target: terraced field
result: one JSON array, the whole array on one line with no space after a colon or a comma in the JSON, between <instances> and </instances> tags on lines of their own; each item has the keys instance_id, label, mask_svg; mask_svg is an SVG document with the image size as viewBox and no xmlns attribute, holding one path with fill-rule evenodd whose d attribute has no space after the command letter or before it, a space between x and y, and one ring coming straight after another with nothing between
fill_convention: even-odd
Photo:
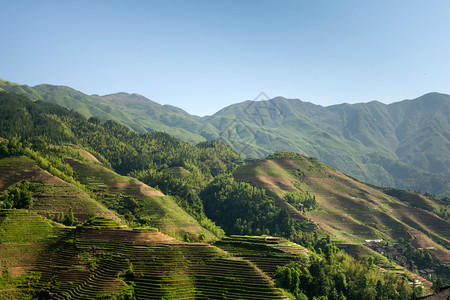
<instances>
[{"instance_id":1,"label":"terraced field","mask_svg":"<svg viewBox=\"0 0 450 300\"><path fill-rule=\"evenodd\" d=\"M282 199L285 193L301 190L309 192L316 197L319 208L299 215L314 222L322 229L330 233L338 240L348 243L363 244L365 240L379 239L388 240L397 240L401 238L412 241L415 246L423 248L432 247L430 254L440 262L450 262L450 252L448 248L450 237L450 224L436 215L422 209L409 206L373 187L348 176L313 159L298 155L290 155L286 154L285 157L261 160L238 169L235 174L236 180L249 181L265 189L274 196L284 205L289 205Z\"/></svg>"},{"instance_id":2,"label":"terraced field","mask_svg":"<svg viewBox=\"0 0 450 300\"><path fill-rule=\"evenodd\" d=\"M75 217L80 221L87 221L89 214L93 214L115 219L121 221L115 214L93 199L84 191L74 184L68 183L40 168L38 166L34 160L24 157L13 157L0 159L0 192L5 190L11 186L24 180L32 184L34 191L33 195L34 199L33 203L30 209L45 217L49 215L54 218L62 213L66 214L71 207Z\"/></svg>"},{"instance_id":3,"label":"terraced field","mask_svg":"<svg viewBox=\"0 0 450 300\"><path fill-rule=\"evenodd\" d=\"M113 210L120 214L127 214L126 210L117 211L117 208L125 204L120 203L120 199L125 199L130 201L131 211L128 211L141 220L146 220L149 226L155 227L164 233L180 239L188 239L191 241L211 241L216 239L215 236L201 226L197 221L178 206L170 196L166 196L159 191L131 177L122 176L110 170L99 164L89 163L70 158L66 160L72 167L78 180L92 190L98 200L107 207Z\"/></svg>"},{"instance_id":4,"label":"terraced field","mask_svg":"<svg viewBox=\"0 0 450 300\"><path fill-rule=\"evenodd\" d=\"M35 260L46 250L47 238L60 230L54 227L51 223L45 220L37 214L22 210L0 210L0 273L7 272L13 277L18 277L30 271L34 265Z\"/></svg>"},{"instance_id":5,"label":"terraced field","mask_svg":"<svg viewBox=\"0 0 450 300\"><path fill-rule=\"evenodd\" d=\"M308 250L301 246L281 238L267 237L232 236L223 239L215 243L216 246L236 256L244 259L250 261L267 274L272 277L276 272L278 267L286 265L292 261L294 261L301 264L306 262L308 258L307 254Z\"/></svg>"},{"instance_id":6,"label":"terraced field","mask_svg":"<svg viewBox=\"0 0 450 300\"><path fill-rule=\"evenodd\" d=\"M224 295L231 299L278 299L282 298L281 294L274 288L270 280L265 277L259 270L246 261L234 258L210 245L198 243L183 243L156 232L130 231L124 230L120 233L114 230L79 229L76 234L76 244L78 249L94 254L99 253L115 258L107 260L108 274L118 274L128 267L133 269L135 294L138 299L155 299L168 298L173 299L204 298L220 298ZM100 264L97 268L103 268Z\"/></svg>"},{"instance_id":7,"label":"terraced field","mask_svg":"<svg viewBox=\"0 0 450 300\"><path fill-rule=\"evenodd\" d=\"M30 299L34 291L34 285L40 278L41 275L33 272L39 259L48 251L48 246L58 234L64 232L58 225L41 217L38 214L24 210L0 210L0 299Z\"/></svg>"},{"instance_id":8,"label":"terraced field","mask_svg":"<svg viewBox=\"0 0 450 300\"><path fill-rule=\"evenodd\" d=\"M238 257L209 244L180 242L181 239L212 241L216 238L201 226L169 197L133 178L118 175L91 157L85 161L69 158L65 158L74 170L74 178L80 181L81 187L66 182L41 169L34 160L26 157L0 159L0 192L24 180L32 187L34 200L29 210L0 210L0 298L14 298L88 299L135 296L139 299L207 299L216 298L239 299L285 299L283 293L275 287L271 278L249 260ZM112 212L119 207L131 206L133 215L149 221L149 226L132 229L128 228L120 215L121 211ZM67 212L71 207L80 224L89 219L83 226L67 227L48 219ZM83 191L82 185L88 188Z\"/></svg>"},{"instance_id":9,"label":"terraced field","mask_svg":"<svg viewBox=\"0 0 450 300\"><path fill-rule=\"evenodd\" d=\"M251 262L232 255L211 245L203 243L185 243L150 229L139 229L117 228L114 222L101 218L88 227L64 228L46 220L36 214L21 210L1 211L0 217L1 227L0 239L1 267L3 273L8 273L8 279L30 274L37 274L36 280L29 284L18 284L11 289L0 289L0 298L5 295L14 298L30 295L34 297L50 297L54 299L86 299L107 298L120 295L135 295L137 299L221 299L286 299L283 295L273 284L270 278ZM26 236L19 233L30 228ZM22 236L14 241L13 236ZM5 239L11 242L4 243Z\"/></svg>"}]
</instances>

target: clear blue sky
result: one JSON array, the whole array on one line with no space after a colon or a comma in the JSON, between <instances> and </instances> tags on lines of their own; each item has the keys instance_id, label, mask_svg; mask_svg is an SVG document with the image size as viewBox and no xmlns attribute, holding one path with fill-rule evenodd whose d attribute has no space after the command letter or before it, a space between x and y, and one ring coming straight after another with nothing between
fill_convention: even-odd
<instances>
[{"instance_id":1,"label":"clear blue sky","mask_svg":"<svg viewBox=\"0 0 450 300\"><path fill-rule=\"evenodd\" d=\"M0 16L1 35L0 44L0 78L32 86L42 83L69 86L88 94L107 94L121 91L141 94L159 103L178 106L193 114L202 115L211 114L228 104L254 99L262 90L270 97L281 96L300 99L325 106L344 102L351 103L377 100L386 103L417 97L427 92L436 91L450 94L450 1L378 0L336 0L274 1L257 0L213 1L111 1L24 1L2 1Z\"/></svg>"}]
</instances>

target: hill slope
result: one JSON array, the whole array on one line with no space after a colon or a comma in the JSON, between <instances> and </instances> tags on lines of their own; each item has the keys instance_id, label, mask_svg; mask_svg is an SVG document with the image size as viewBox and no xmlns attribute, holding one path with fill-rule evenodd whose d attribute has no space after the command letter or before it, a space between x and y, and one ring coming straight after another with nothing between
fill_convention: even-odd
<instances>
[{"instance_id":1,"label":"hill slope","mask_svg":"<svg viewBox=\"0 0 450 300\"><path fill-rule=\"evenodd\" d=\"M206 140L221 140L248 157L258 158L279 151L292 151L316 157L341 171L362 179L373 184L418 190L442 196L450 196L450 96L436 93L430 93L413 100L407 100L387 105L375 101L363 104L344 104L324 107L294 99L287 99L280 97L265 101L247 101L226 107L213 115L201 118L193 116L178 108L167 105L161 105L137 94L118 93L104 96L86 95L67 87L47 85L40 85L32 87L0 80L0 89L23 94L35 100L42 100L58 104L77 111L87 118L95 116L103 120L111 119L123 124L138 132L143 132L156 130L163 131L190 143L196 143Z\"/></svg>"},{"instance_id":2,"label":"hill slope","mask_svg":"<svg viewBox=\"0 0 450 300\"><path fill-rule=\"evenodd\" d=\"M71 207L75 217L80 221L85 222L89 217L89 213L99 216L111 218L121 222L121 219L114 213L93 199L79 186L69 183L39 167L35 160L29 157L24 156L14 157L0 158L0 193L6 193L8 189L17 185L24 180L30 185L33 192L33 202L29 209L44 217L58 218L62 213L66 215Z\"/></svg>"},{"instance_id":3,"label":"hill slope","mask_svg":"<svg viewBox=\"0 0 450 300\"><path fill-rule=\"evenodd\" d=\"M110 228L101 225L100 219L97 223L97 227L82 226L75 228L59 228L35 214L21 210L0 211L0 223L3 229L0 233L0 297L11 299L40 298L49 299L115 299L119 298L156 299L214 298L226 297L237 299L287 299L268 277L259 269L247 261L238 259L211 245L199 243L184 243L157 232L142 229L138 230Z\"/></svg>"},{"instance_id":4,"label":"hill slope","mask_svg":"<svg viewBox=\"0 0 450 300\"><path fill-rule=\"evenodd\" d=\"M239 168L234 175L237 180L248 181L263 188L283 202L287 193L308 193L314 196L317 203L317 208L300 214L316 223L322 229L333 235L336 239L349 243L364 244L366 240L376 240L381 239L386 241L411 240L416 247L423 248L433 248L429 253L437 260L446 263L450 262L450 223L431 212L418 208L409 206L398 199L385 194L381 190L357 180L321 163L317 160L296 154L276 154L267 158Z\"/></svg>"},{"instance_id":5,"label":"hill slope","mask_svg":"<svg viewBox=\"0 0 450 300\"><path fill-rule=\"evenodd\" d=\"M0 79L0 90L3 90L23 95L33 100L40 100L56 104L76 111L85 117L89 118L94 116L104 121L109 120L113 120L125 125L137 132L162 131L192 143L196 143L206 140L203 137L188 130L183 127L192 128L192 124L196 127L195 117L188 114L180 109L175 109L172 107L163 106L141 96L134 94L119 93L114 95L100 96L94 95L90 96L66 86L58 86L43 84L31 87L10 82ZM172 126L172 122L177 122L179 126ZM190 120L191 116L194 120Z\"/></svg>"},{"instance_id":6,"label":"hill slope","mask_svg":"<svg viewBox=\"0 0 450 300\"><path fill-rule=\"evenodd\" d=\"M436 93L431 93L416 99L387 105L376 102L350 105L346 104L324 107L294 99L276 98L265 101L253 102L249 101L233 105L223 109L212 116L200 120L212 125L219 130L220 138L250 157L260 157L278 151L291 151L315 157L341 171L377 185L399 187L430 192L444 196L450 194L450 143L449 134L450 96Z\"/></svg>"},{"instance_id":7,"label":"hill slope","mask_svg":"<svg viewBox=\"0 0 450 300\"><path fill-rule=\"evenodd\" d=\"M72 167L75 177L81 185L76 185L65 181L40 168L34 159L25 156L0 158L0 192L6 193L10 189L23 181L27 182L32 192L34 200L29 210L37 213L42 216L58 219L61 214L66 214L72 208L75 219L81 222L87 221L91 216L99 216L114 219L122 223L136 223L156 228L162 232L181 239L200 240L210 241L216 238L212 234L199 225L197 221L178 206L173 199L133 178L120 175L98 163L94 163L87 160L83 161L66 155L63 159Z\"/></svg>"},{"instance_id":8,"label":"hill slope","mask_svg":"<svg viewBox=\"0 0 450 300\"><path fill-rule=\"evenodd\" d=\"M202 227L195 219L178 206L172 198L131 177L119 175L113 171L108 169L101 165L81 161L76 159L68 158L67 161L74 171L74 176L83 184L87 186L96 196L97 200L110 209L124 216L127 221L153 227L164 233L178 238L195 241L199 240L210 241L216 239L213 235Z\"/></svg>"}]
</instances>

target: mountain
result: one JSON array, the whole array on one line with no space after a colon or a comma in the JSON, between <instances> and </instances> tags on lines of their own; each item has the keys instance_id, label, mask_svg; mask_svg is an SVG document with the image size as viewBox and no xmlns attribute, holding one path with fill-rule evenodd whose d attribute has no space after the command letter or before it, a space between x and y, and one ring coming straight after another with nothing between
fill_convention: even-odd
<instances>
[{"instance_id":1,"label":"mountain","mask_svg":"<svg viewBox=\"0 0 450 300\"><path fill-rule=\"evenodd\" d=\"M91 96L96 100L104 102L134 117L137 123L144 124L147 131L163 131L182 139L192 143L196 143L207 140L199 134L201 125L197 121L199 117L191 115L181 109L167 105L161 105L142 96L137 94L119 93L101 96Z\"/></svg>"},{"instance_id":2,"label":"mountain","mask_svg":"<svg viewBox=\"0 0 450 300\"><path fill-rule=\"evenodd\" d=\"M371 186L327 166L316 159L292 153L277 153L265 159L247 163L230 147L218 141L205 141L194 146L161 132L137 133L113 120L103 121L95 117L87 119L77 112L43 101L32 101L24 96L8 92L0 92L0 279L1 298L129 299L134 297L148 299L211 298L260 299L314 298L319 297L358 299L390 298L409 299L429 291L432 285L429 270L439 275L450 274L448 266L448 200L422 196L412 192ZM393 261L376 249L390 250L391 244L398 248ZM382 244L366 245L366 237L384 239ZM410 271L415 269L425 272L422 278ZM356 259L339 249L347 249Z\"/></svg>"},{"instance_id":3,"label":"mountain","mask_svg":"<svg viewBox=\"0 0 450 300\"><path fill-rule=\"evenodd\" d=\"M137 132L162 131L183 139L188 142L197 143L206 140L203 137L190 131L183 129L184 122L188 124L190 115L180 109L175 109L169 106L165 107L139 95L133 94L120 93L101 97L96 95L90 96L65 86L58 86L43 84L31 87L10 82L0 79L0 90L3 90L24 95L33 100L41 100L63 106L78 112L87 118L94 116L103 120L113 120L125 125ZM172 127L170 122L177 122L181 126L180 128ZM137 109L143 110L137 113ZM170 123L167 125L163 122ZM195 120L195 116L191 117Z\"/></svg>"},{"instance_id":4,"label":"mountain","mask_svg":"<svg viewBox=\"0 0 450 300\"><path fill-rule=\"evenodd\" d=\"M136 94L119 93L103 96L94 95L90 96L66 87L46 85L28 87L5 81L0 81L0 89L23 94L35 100L39 99L58 104L77 111L86 117L96 116L103 120L111 119L123 124L138 132L155 131L163 131L192 144L208 140L220 140L235 149L248 158L259 158L278 151L291 151L315 157L341 171L376 185L402 188L435 194L441 197L450 196L450 96L437 93L430 93L413 100L407 100L386 105L376 101L357 104L343 104L324 107L296 99L287 99L280 97L263 101L247 101L229 106L211 116L201 117L191 115L181 109L167 105L162 105Z\"/></svg>"},{"instance_id":5,"label":"mountain","mask_svg":"<svg viewBox=\"0 0 450 300\"><path fill-rule=\"evenodd\" d=\"M449 136L450 96L432 93L416 99L387 105L376 102L364 104L346 104L323 107L293 99L278 98L257 102L245 102L229 106L202 121L211 124L219 130L221 139L239 151L253 157L259 157L278 151L292 151L316 157L322 161L342 171L377 185L398 187L431 192L442 196L450 194L450 141Z\"/></svg>"},{"instance_id":6,"label":"mountain","mask_svg":"<svg viewBox=\"0 0 450 300\"><path fill-rule=\"evenodd\" d=\"M292 153L277 153L268 157L243 166L237 169L234 174L236 180L250 182L264 189L279 200L280 205L292 206L300 212L293 198L285 195L306 194L314 195L316 209L306 210L298 217L303 217L313 221L322 229L328 232L338 239L347 243L364 244L366 240L382 240L395 241L401 238L405 240L413 240L416 247L421 248L433 247L432 256L439 261L444 262L450 261L450 226L449 222L436 215L438 203L430 202L426 205L415 205L421 207L416 207L404 202L405 195L397 193L395 197L390 196L382 189L362 182L322 163L316 159ZM421 196L422 202L426 201L425 197Z\"/></svg>"}]
</instances>

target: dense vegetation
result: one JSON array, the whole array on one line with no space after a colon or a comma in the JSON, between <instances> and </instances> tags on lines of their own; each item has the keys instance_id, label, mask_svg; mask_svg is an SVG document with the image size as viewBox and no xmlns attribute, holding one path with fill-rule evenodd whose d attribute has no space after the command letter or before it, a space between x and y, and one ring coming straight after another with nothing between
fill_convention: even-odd
<instances>
[{"instance_id":1,"label":"dense vegetation","mask_svg":"<svg viewBox=\"0 0 450 300\"><path fill-rule=\"evenodd\" d=\"M286 201L291 204L297 207L298 207L300 204L302 208L307 210L311 210L317 207L317 202L315 198L316 197L312 195L308 192L289 192L284 195Z\"/></svg>"},{"instance_id":2,"label":"dense vegetation","mask_svg":"<svg viewBox=\"0 0 450 300\"><path fill-rule=\"evenodd\" d=\"M418 297L423 295L423 289L419 286L415 287L408 284L408 279L391 273L383 273L374 265L372 259L367 262L362 261L358 261L344 253L339 252L336 248L331 245L327 245L326 249L325 258L321 257L317 258L311 256L311 260L308 265L303 266L293 263L279 268L275 275L280 285L295 295L297 299L320 299L339 300L350 299L354 300L365 299L409 299Z\"/></svg>"},{"instance_id":3,"label":"dense vegetation","mask_svg":"<svg viewBox=\"0 0 450 300\"><path fill-rule=\"evenodd\" d=\"M264 234L280 234L279 224L284 224L287 216L282 214L282 210L277 207L272 199L267 195L263 189L256 188L245 182L236 182L231 175L216 177L203 191L200 196L203 200L205 208L205 212L221 226L228 234L255 234L259 235Z\"/></svg>"},{"instance_id":4,"label":"dense vegetation","mask_svg":"<svg viewBox=\"0 0 450 300\"><path fill-rule=\"evenodd\" d=\"M98 158L104 167L110 168L123 175L130 175L160 190L174 199L176 203L218 237L229 234L262 235L275 235L287 237L316 253L311 260L303 265L292 264L280 269L277 274L279 285L300 298L305 297L327 296L331 299L371 299L375 297L390 299L404 299L413 295L419 295L419 291L408 286L406 281L396 276L376 276L376 266L356 261L338 251L329 240L323 239L324 232L312 231L311 223L303 218L293 217L288 209L277 204L280 200L249 183L235 180L232 172L245 163L236 151L218 141L202 142L194 146L181 141L167 134L159 132L137 133L114 121L103 121L93 116L87 120L78 113L41 101L34 102L15 94L0 92L0 157L25 155L34 159L41 168L62 179L75 185L125 218L133 226L151 225L147 217L140 217L141 204L133 196L107 194L102 198L99 187L89 187L67 161L67 157L85 160L73 147L79 147L87 150ZM27 208L32 202L31 192L32 186L24 182L3 193L0 199L3 208ZM299 191L285 194L284 199L293 205L302 204L307 210L314 210L317 204L314 194ZM69 226L78 224L71 208L54 220ZM392 289L396 289L398 294L390 294Z\"/></svg>"},{"instance_id":5,"label":"dense vegetation","mask_svg":"<svg viewBox=\"0 0 450 300\"><path fill-rule=\"evenodd\" d=\"M29 187L28 182L22 181L19 185L8 190L7 194L0 196L0 208L10 209L12 208L16 208L20 209L25 208L29 208L33 201L33 196L32 192Z\"/></svg>"}]
</instances>

